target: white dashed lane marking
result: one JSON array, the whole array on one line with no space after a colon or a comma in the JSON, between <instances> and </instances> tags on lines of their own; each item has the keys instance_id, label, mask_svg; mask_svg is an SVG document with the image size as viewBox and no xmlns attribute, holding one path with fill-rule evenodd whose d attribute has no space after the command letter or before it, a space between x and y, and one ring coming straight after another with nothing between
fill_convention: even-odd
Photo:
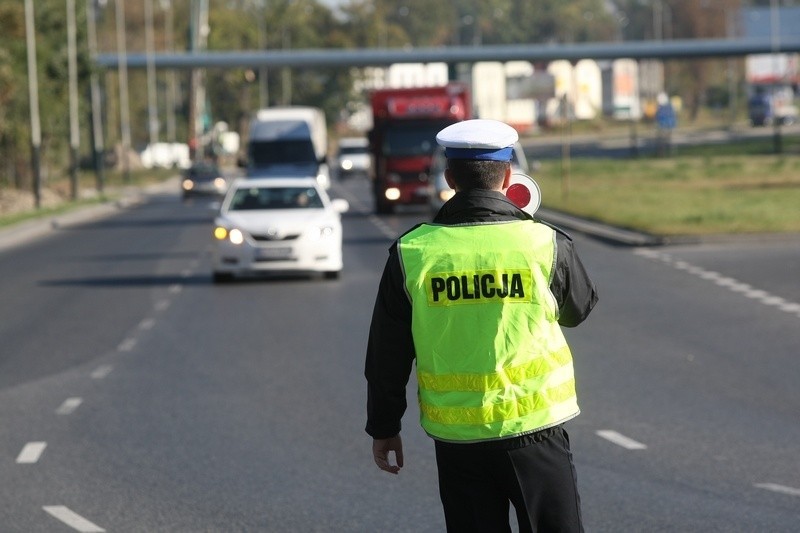
<instances>
[{"instance_id":1,"label":"white dashed lane marking","mask_svg":"<svg viewBox=\"0 0 800 533\"><path fill-rule=\"evenodd\" d=\"M55 412L60 415L68 415L73 413L83 402L82 398L76 397L71 398L67 398Z\"/></svg>"},{"instance_id":2,"label":"white dashed lane marking","mask_svg":"<svg viewBox=\"0 0 800 533\"><path fill-rule=\"evenodd\" d=\"M92 379L103 379L109 375L113 369L113 365L101 365L94 370L90 375Z\"/></svg>"},{"instance_id":3,"label":"white dashed lane marking","mask_svg":"<svg viewBox=\"0 0 800 533\"><path fill-rule=\"evenodd\" d=\"M124 352L128 352L132 350L136 346L137 342L136 338L131 337L126 339L121 342L117 349L119 351Z\"/></svg>"},{"instance_id":4,"label":"white dashed lane marking","mask_svg":"<svg viewBox=\"0 0 800 533\"><path fill-rule=\"evenodd\" d=\"M143 320L139 324L138 328L141 330L149 330L153 328L156 322L155 319L151 318L147 318Z\"/></svg>"},{"instance_id":5,"label":"white dashed lane marking","mask_svg":"<svg viewBox=\"0 0 800 533\"><path fill-rule=\"evenodd\" d=\"M617 445L630 450L639 450L648 448L645 444L641 443L612 430L598 430L595 434Z\"/></svg>"},{"instance_id":6,"label":"white dashed lane marking","mask_svg":"<svg viewBox=\"0 0 800 533\"><path fill-rule=\"evenodd\" d=\"M16 463L21 464L30 464L37 463L41 456L47 446L47 442L30 442L25 445L16 459Z\"/></svg>"},{"instance_id":7,"label":"white dashed lane marking","mask_svg":"<svg viewBox=\"0 0 800 533\"><path fill-rule=\"evenodd\" d=\"M105 532L105 530L83 517L64 506L58 505L56 506L44 506L43 510L66 525L77 531L84 533L94 533Z\"/></svg>"},{"instance_id":8,"label":"white dashed lane marking","mask_svg":"<svg viewBox=\"0 0 800 533\"><path fill-rule=\"evenodd\" d=\"M790 487L772 483L757 483L755 487L771 491L789 495L793 496L800 497L800 488Z\"/></svg>"},{"instance_id":9,"label":"white dashed lane marking","mask_svg":"<svg viewBox=\"0 0 800 533\"><path fill-rule=\"evenodd\" d=\"M639 256L661 262L705 280L710 281L733 292L741 294L745 297L763 304L800 317L800 303L792 302L763 290L755 288L748 284L713 271L702 268L682 260L675 260L669 254L649 249L638 249L634 253Z\"/></svg>"}]
</instances>

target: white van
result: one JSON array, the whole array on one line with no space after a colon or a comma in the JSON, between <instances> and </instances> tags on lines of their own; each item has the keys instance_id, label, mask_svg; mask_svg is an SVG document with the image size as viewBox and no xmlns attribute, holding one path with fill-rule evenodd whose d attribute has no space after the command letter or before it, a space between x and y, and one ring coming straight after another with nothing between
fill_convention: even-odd
<instances>
[{"instance_id":1,"label":"white van","mask_svg":"<svg viewBox=\"0 0 800 533\"><path fill-rule=\"evenodd\" d=\"M330 172L327 159L328 153L327 127L324 114L321 109L301 106L290 106L261 109L255 113L250 125L247 147L247 177L257 178L268 177L315 177L327 189L330 185Z\"/></svg>"},{"instance_id":2,"label":"white van","mask_svg":"<svg viewBox=\"0 0 800 533\"><path fill-rule=\"evenodd\" d=\"M339 139L337 155L335 159L335 171L339 179L343 179L350 176L359 175L368 178L371 166L371 156L369 150L368 139L363 137L345 137Z\"/></svg>"}]
</instances>

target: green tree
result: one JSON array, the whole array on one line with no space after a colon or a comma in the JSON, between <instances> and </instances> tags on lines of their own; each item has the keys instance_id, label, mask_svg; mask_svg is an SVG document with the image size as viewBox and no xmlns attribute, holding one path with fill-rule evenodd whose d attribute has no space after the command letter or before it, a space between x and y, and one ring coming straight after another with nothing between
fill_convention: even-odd
<instances>
[{"instance_id":1,"label":"green tree","mask_svg":"<svg viewBox=\"0 0 800 533\"><path fill-rule=\"evenodd\" d=\"M41 148L42 176L45 181L58 177L64 171L69 138L69 124L66 10L65 2L58 0L38 0L35 4L34 15L42 141ZM4 179L19 187L28 187L30 183L30 110L28 92L27 51L23 2L5 0L0 2L0 56L6 59L0 63L0 155L4 161L3 170ZM85 48L80 48L78 60L81 91L86 88L85 80L90 67ZM81 6L77 9L78 41L85 42L85 14ZM81 101L80 112L85 113L87 108ZM87 130L81 132L84 139Z\"/></svg>"}]
</instances>

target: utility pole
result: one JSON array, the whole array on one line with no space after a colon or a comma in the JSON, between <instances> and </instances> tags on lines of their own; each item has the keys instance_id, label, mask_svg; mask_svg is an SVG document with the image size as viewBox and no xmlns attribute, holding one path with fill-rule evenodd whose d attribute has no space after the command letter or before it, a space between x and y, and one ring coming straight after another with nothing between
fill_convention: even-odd
<instances>
[{"instance_id":1,"label":"utility pole","mask_svg":"<svg viewBox=\"0 0 800 533\"><path fill-rule=\"evenodd\" d=\"M98 75L93 67L90 78L91 111L92 123L93 159L96 177L96 186L98 194L102 196L104 185L104 144L102 124L101 99ZM87 0L87 35L89 54L94 65L97 51L95 0Z\"/></svg>"},{"instance_id":2,"label":"utility pole","mask_svg":"<svg viewBox=\"0 0 800 533\"><path fill-rule=\"evenodd\" d=\"M267 48L266 23L266 0L260 0L257 7L258 35L258 45L260 50L264 50ZM269 106L268 87L268 70L266 66L259 67L259 108L265 108Z\"/></svg>"},{"instance_id":3,"label":"utility pole","mask_svg":"<svg viewBox=\"0 0 800 533\"><path fill-rule=\"evenodd\" d=\"M77 74L76 39L75 0L66 0L67 14L68 56L69 88L70 128L70 168L71 200L78 200L78 157L79 141L78 100Z\"/></svg>"},{"instance_id":4,"label":"utility pole","mask_svg":"<svg viewBox=\"0 0 800 533\"><path fill-rule=\"evenodd\" d=\"M41 131L38 94L38 84L34 20L34 11L33 0L25 0L26 43L27 49L27 60L30 109L33 182L34 203L37 209L41 207L41 171L40 162L41 140Z\"/></svg>"},{"instance_id":5,"label":"utility pole","mask_svg":"<svg viewBox=\"0 0 800 533\"><path fill-rule=\"evenodd\" d=\"M203 132L203 120L205 112L205 102L204 69L194 68L191 72L190 107L189 127L190 149L194 151L194 160L202 160L204 156L204 148L202 140ZM208 32L208 0L192 0L192 10L190 22L190 31L191 39L190 46L192 54L205 50Z\"/></svg>"},{"instance_id":6,"label":"utility pole","mask_svg":"<svg viewBox=\"0 0 800 533\"><path fill-rule=\"evenodd\" d=\"M166 95L166 127L167 139L170 143L174 143L176 139L176 130L175 109L177 97L177 86L175 72L173 68L166 71L167 82ZM171 0L161 0L161 6L165 13L164 23L165 39L165 48L166 52L170 53L174 51L173 23L173 9Z\"/></svg>"},{"instance_id":7,"label":"utility pole","mask_svg":"<svg viewBox=\"0 0 800 533\"><path fill-rule=\"evenodd\" d=\"M148 107L148 121L149 141L152 148L158 141L159 123L157 109L156 80L154 61L153 11L153 0L144 0L145 26L146 68L147 85Z\"/></svg>"},{"instance_id":8,"label":"utility pole","mask_svg":"<svg viewBox=\"0 0 800 533\"><path fill-rule=\"evenodd\" d=\"M130 180L129 152L131 144L128 89L126 40L124 10L124 0L116 0L115 4L117 49L118 59L118 70L120 101L120 123L121 133L123 181L127 184Z\"/></svg>"},{"instance_id":9,"label":"utility pole","mask_svg":"<svg viewBox=\"0 0 800 533\"><path fill-rule=\"evenodd\" d=\"M774 74L777 78L780 69L779 64L778 53L781 44L780 27L780 20L778 0L770 0L770 16L771 42ZM771 98L773 129L773 141L775 153L782 154L782 148L781 119L776 116L775 99L773 94Z\"/></svg>"}]
</instances>

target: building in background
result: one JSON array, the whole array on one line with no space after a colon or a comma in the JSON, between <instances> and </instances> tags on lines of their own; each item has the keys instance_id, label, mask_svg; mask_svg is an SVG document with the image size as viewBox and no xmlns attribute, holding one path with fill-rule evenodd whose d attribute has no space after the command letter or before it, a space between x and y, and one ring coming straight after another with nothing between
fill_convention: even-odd
<instances>
[{"instance_id":1,"label":"building in background","mask_svg":"<svg viewBox=\"0 0 800 533\"><path fill-rule=\"evenodd\" d=\"M800 81L799 54L776 53L751 55L745 58L746 79L748 95L748 112L751 123L756 126L772 124L774 122L786 124L798 121L798 108L797 103ZM781 36L796 35L800 26L800 7L761 7L743 9L741 15L741 24L745 38L771 39L773 43L780 44Z\"/></svg>"}]
</instances>

